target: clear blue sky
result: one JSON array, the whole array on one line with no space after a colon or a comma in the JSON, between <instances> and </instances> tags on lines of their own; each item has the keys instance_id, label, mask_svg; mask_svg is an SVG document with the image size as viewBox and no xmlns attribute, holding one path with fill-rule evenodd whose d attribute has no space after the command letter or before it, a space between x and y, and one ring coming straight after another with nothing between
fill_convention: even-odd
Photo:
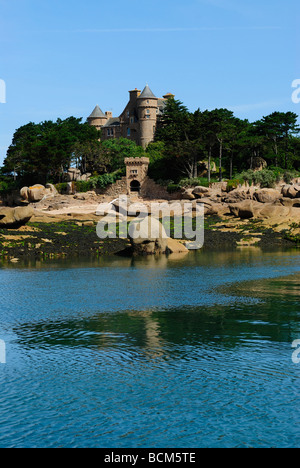
<instances>
[{"instance_id":1,"label":"clear blue sky","mask_svg":"<svg viewBox=\"0 0 300 468\"><path fill-rule=\"evenodd\" d=\"M28 123L73 116L86 118L98 103L103 111L112 110L114 115L119 115L127 103L129 89L143 88L147 82L157 97L171 91L192 111L225 107L233 110L236 116L253 121L276 110L300 113L300 105L291 102L292 80L300 78L299 43L299 0L115 0L111 2L100 0L0 0L0 78L6 82L6 104L0 104L0 165L17 127Z\"/></svg>"}]
</instances>

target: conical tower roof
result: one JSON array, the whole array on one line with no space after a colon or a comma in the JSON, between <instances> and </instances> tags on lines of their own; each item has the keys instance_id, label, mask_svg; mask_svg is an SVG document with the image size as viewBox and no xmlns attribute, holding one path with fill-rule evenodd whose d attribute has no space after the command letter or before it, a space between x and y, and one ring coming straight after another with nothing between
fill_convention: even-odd
<instances>
[{"instance_id":1,"label":"conical tower roof","mask_svg":"<svg viewBox=\"0 0 300 468\"><path fill-rule=\"evenodd\" d=\"M106 116L102 111L99 106L100 105L96 105L96 106L91 114L88 118L106 118Z\"/></svg>"},{"instance_id":2,"label":"conical tower roof","mask_svg":"<svg viewBox=\"0 0 300 468\"><path fill-rule=\"evenodd\" d=\"M158 99L153 93L147 84L142 92L138 97L138 99L148 99L146 98Z\"/></svg>"}]
</instances>

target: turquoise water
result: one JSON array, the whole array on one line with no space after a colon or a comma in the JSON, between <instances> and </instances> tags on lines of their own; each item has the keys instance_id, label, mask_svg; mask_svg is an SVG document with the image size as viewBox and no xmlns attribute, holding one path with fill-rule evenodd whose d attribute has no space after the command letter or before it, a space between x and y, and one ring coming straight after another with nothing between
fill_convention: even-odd
<instances>
[{"instance_id":1,"label":"turquoise water","mask_svg":"<svg viewBox=\"0 0 300 468\"><path fill-rule=\"evenodd\" d=\"M300 447L300 365L292 362L292 341L300 338L300 257L297 251L263 253L257 248L240 252L192 252L187 255L135 260L123 258L113 258L73 263L64 262L47 264L3 265L0 269L0 338L6 342L6 364L0 364L0 447L150 447L154 448L237 447Z\"/></svg>"}]
</instances>

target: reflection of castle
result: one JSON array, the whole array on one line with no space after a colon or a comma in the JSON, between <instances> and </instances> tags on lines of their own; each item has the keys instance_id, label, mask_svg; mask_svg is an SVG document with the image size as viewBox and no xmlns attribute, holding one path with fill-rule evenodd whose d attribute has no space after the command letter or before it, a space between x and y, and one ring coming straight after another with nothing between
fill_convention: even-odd
<instances>
[{"instance_id":1,"label":"reflection of castle","mask_svg":"<svg viewBox=\"0 0 300 468\"><path fill-rule=\"evenodd\" d=\"M111 111L103 113L99 106L97 105L87 120L93 126L102 131L101 139L118 138L122 137L130 139L134 141L145 148L154 138L157 119L163 110L167 99L175 96L170 93L163 96L163 98L157 98L150 89L147 84L142 93L138 88L129 92L130 97L128 103L120 116L114 118Z\"/></svg>"}]
</instances>

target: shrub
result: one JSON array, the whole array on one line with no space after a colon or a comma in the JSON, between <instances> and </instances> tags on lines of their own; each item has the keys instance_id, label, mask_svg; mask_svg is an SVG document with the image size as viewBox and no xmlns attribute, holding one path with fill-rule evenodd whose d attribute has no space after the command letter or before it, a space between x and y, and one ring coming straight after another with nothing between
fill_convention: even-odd
<instances>
[{"instance_id":1,"label":"shrub","mask_svg":"<svg viewBox=\"0 0 300 468\"><path fill-rule=\"evenodd\" d=\"M242 179L232 179L227 181L227 189L226 187L227 192L229 192L235 189L244 183L244 180Z\"/></svg>"},{"instance_id":2,"label":"shrub","mask_svg":"<svg viewBox=\"0 0 300 468\"><path fill-rule=\"evenodd\" d=\"M77 192L83 193L87 192L92 189L92 185L90 181L76 181L75 184L75 188Z\"/></svg>"},{"instance_id":3,"label":"shrub","mask_svg":"<svg viewBox=\"0 0 300 468\"><path fill-rule=\"evenodd\" d=\"M113 184L118 180L120 179L122 175L122 171L116 171L116 172L109 174L105 174L90 178L88 182L90 185L90 190L98 188L99 189L104 189L109 185Z\"/></svg>"},{"instance_id":4,"label":"shrub","mask_svg":"<svg viewBox=\"0 0 300 468\"><path fill-rule=\"evenodd\" d=\"M187 187L185 188L199 186L209 187L209 183L207 178L199 177L195 178L190 178L192 179L186 178L181 180L178 185L181 187ZM211 182L217 182L217 180L211 180Z\"/></svg>"},{"instance_id":5,"label":"shrub","mask_svg":"<svg viewBox=\"0 0 300 468\"><path fill-rule=\"evenodd\" d=\"M17 183L17 182L9 180L8 181L2 180L0 182L0 195L6 195L11 193L15 190L17 190L20 188Z\"/></svg>"},{"instance_id":6,"label":"shrub","mask_svg":"<svg viewBox=\"0 0 300 468\"><path fill-rule=\"evenodd\" d=\"M237 176L238 178L243 180L244 182L248 182L249 184L253 182L255 172L253 170L249 169L249 170L243 172L239 175Z\"/></svg>"},{"instance_id":7,"label":"shrub","mask_svg":"<svg viewBox=\"0 0 300 468\"><path fill-rule=\"evenodd\" d=\"M282 168L274 166L271 166L270 165L269 170L272 171L275 177L277 183L283 178L284 170Z\"/></svg>"},{"instance_id":8,"label":"shrub","mask_svg":"<svg viewBox=\"0 0 300 468\"><path fill-rule=\"evenodd\" d=\"M286 184L290 184L294 178L298 177L298 174L295 172L289 171L285 171L283 175L283 179Z\"/></svg>"},{"instance_id":9,"label":"shrub","mask_svg":"<svg viewBox=\"0 0 300 468\"><path fill-rule=\"evenodd\" d=\"M174 193L180 190L181 188L182 187L178 184L176 184L172 183L167 186L167 189L168 193Z\"/></svg>"},{"instance_id":10,"label":"shrub","mask_svg":"<svg viewBox=\"0 0 300 468\"><path fill-rule=\"evenodd\" d=\"M171 180L157 179L156 182L159 185L166 187L175 183L173 182L175 181Z\"/></svg>"},{"instance_id":11,"label":"shrub","mask_svg":"<svg viewBox=\"0 0 300 468\"><path fill-rule=\"evenodd\" d=\"M259 171L255 172L253 181L256 185L260 185L263 188L270 188L274 187L275 183L276 183L277 179L276 173L270 170L261 170L263 171Z\"/></svg>"},{"instance_id":12,"label":"shrub","mask_svg":"<svg viewBox=\"0 0 300 468\"><path fill-rule=\"evenodd\" d=\"M67 182L62 182L64 183L59 183L55 185L56 189L57 189L58 193L63 194L67 193L67 190L68 186Z\"/></svg>"},{"instance_id":13,"label":"shrub","mask_svg":"<svg viewBox=\"0 0 300 468\"><path fill-rule=\"evenodd\" d=\"M279 173L277 173L271 170L265 169L264 170L258 171L249 170L244 172L239 175L239 178L244 180L244 181L250 183L248 184L254 183L255 185L259 185L263 188L272 188L278 180Z\"/></svg>"}]
</instances>

